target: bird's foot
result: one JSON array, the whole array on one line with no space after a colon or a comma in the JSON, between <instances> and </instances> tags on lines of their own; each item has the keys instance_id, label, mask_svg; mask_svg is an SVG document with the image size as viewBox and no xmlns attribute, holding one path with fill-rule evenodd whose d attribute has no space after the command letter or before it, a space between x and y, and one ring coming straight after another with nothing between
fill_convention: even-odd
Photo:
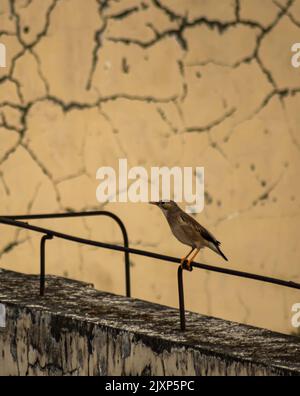
<instances>
[{"instance_id":1,"label":"bird's foot","mask_svg":"<svg viewBox=\"0 0 300 396\"><path fill-rule=\"evenodd\" d=\"M188 261L186 265L186 269L191 272L193 269L193 268L191 264L192 260L188 260Z\"/></svg>"},{"instance_id":2,"label":"bird's foot","mask_svg":"<svg viewBox=\"0 0 300 396\"><path fill-rule=\"evenodd\" d=\"M188 259L187 261L185 258L181 260L181 268L184 270L190 271L190 273L193 269L191 265L191 263Z\"/></svg>"}]
</instances>

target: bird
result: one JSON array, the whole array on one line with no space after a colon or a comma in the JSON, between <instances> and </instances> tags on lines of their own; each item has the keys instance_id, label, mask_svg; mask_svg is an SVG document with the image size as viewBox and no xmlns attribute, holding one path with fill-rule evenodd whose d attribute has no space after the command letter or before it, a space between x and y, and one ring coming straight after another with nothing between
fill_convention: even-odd
<instances>
[{"instance_id":1,"label":"bird","mask_svg":"<svg viewBox=\"0 0 300 396\"><path fill-rule=\"evenodd\" d=\"M191 249L185 257L181 258L181 267L190 271L192 271L191 263L202 248L208 247L219 255L225 260L228 261L227 257L223 253L220 248L221 242L216 239L210 232L193 218L182 210L177 204L177 203L171 200L168 201L164 200L158 201L151 201L148 203L158 206L162 211L168 222L173 235L182 243L191 247ZM188 260L186 264L184 263Z\"/></svg>"}]
</instances>

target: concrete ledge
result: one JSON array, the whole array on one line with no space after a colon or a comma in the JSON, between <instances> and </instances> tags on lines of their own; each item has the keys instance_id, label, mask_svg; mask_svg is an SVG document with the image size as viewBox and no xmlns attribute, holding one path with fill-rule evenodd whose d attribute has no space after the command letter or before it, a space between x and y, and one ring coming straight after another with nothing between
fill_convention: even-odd
<instances>
[{"instance_id":1,"label":"concrete ledge","mask_svg":"<svg viewBox=\"0 0 300 396\"><path fill-rule=\"evenodd\" d=\"M249 326L188 312L187 317L187 330L184 334L179 331L179 310L147 302L97 291L90 285L76 281L53 276L47 277L45 298L38 297L39 281L37 276L0 270L0 303L5 305L6 315L5 327L0 328L0 375L300 375L300 339Z\"/></svg>"}]
</instances>

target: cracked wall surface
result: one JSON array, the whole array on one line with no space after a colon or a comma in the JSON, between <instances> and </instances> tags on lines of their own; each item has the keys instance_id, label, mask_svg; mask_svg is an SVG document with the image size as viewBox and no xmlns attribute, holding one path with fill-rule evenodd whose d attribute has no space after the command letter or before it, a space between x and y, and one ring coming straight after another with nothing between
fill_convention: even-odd
<instances>
[{"instance_id":1,"label":"cracked wall surface","mask_svg":"<svg viewBox=\"0 0 300 396\"><path fill-rule=\"evenodd\" d=\"M205 166L205 210L195 217L220 239L231 268L292 280L300 282L298 233L300 222L299 180L300 158L299 116L300 96L300 70L291 66L291 45L300 40L300 0L209 0L42 0L0 0L0 41L7 47L7 67L0 69L0 214L42 213L105 208L118 214L127 226L131 246L182 257L186 250L172 236L160 212L146 204L121 203L99 204L95 199L97 167L108 165L117 168L119 158L127 158L130 166ZM299 301L299 292L197 270L185 275L187 309L215 316L285 332L291 332L291 305ZM98 289L119 293L124 293L123 256L119 253L54 240L47 243L47 272L93 282ZM177 307L176 270L173 264L152 261L148 258L132 256L132 296ZM0 226L0 265L5 268L32 273L37 272L39 263L39 237L28 232ZM108 219L45 220L32 222L78 235L115 243L123 242L119 231L109 218ZM203 250L198 260L221 266L226 264L212 252Z\"/></svg>"}]
</instances>

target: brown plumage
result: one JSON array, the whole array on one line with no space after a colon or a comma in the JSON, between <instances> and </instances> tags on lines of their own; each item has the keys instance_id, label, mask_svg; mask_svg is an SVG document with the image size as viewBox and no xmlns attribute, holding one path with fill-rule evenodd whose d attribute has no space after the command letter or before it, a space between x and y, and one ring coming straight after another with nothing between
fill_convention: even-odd
<instances>
[{"instance_id":1,"label":"brown plumage","mask_svg":"<svg viewBox=\"0 0 300 396\"><path fill-rule=\"evenodd\" d=\"M160 201L156 202L150 202L150 203L158 206L163 212L168 222L174 236L181 242L191 247L191 251L181 260L181 264L184 265L185 260L189 259L187 263L187 268L191 270L191 263L201 249L207 247L209 248L221 256L227 261L229 261L220 248L221 242L216 239L206 228L199 224L196 220L186 213L173 201ZM197 251L188 259L191 254L195 250Z\"/></svg>"}]
</instances>

